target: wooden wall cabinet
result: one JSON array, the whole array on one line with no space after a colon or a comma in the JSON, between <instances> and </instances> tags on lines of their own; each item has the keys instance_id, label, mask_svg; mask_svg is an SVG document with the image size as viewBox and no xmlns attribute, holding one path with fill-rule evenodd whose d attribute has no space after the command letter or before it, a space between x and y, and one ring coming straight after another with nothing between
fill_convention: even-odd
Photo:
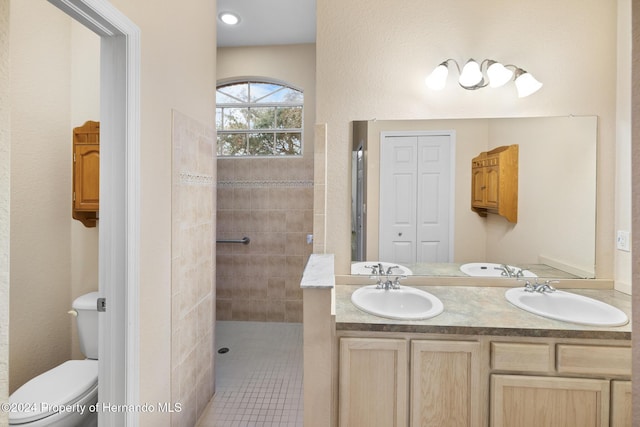
<instances>
[{"instance_id":1,"label":"wooden wall cabinet","mask_svg":"<svg viewBox=\"0 0 640 427\"><path fill-rule=\"evenodd\" d=\"M471 208L481 216L485 216L489 213L499 214L512 223L517 223L518 201L518 144L498 147L490 151L481 153L472 160Z\"/></svg>"},{"instance_id":2,"label":"wooden wall cabinet","mask_svg":"<svg viewBox=\"0 0 640 427\"><path fill-rule=\"evenodd\" d=\"M87 227L95 227L98 221L99 203L100 133L99 122L87 121L84 125L73 129L73 173L72 204L72 217L80 221Z\"/></svg>"}]
</instances>

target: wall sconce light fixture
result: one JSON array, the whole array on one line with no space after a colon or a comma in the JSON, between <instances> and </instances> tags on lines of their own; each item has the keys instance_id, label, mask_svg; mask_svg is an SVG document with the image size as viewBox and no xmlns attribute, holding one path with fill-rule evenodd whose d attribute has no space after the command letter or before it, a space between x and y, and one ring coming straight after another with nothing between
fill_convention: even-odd
<instances>
[{"instance_id":1,"label":"wall sconce light fixture","mask_svg":"<svg viewBox=\"0 0 640 427\"><path fill-rule=\"evenodd\" d=\"M486 59L479 63L473 59L469 59L461 70L459 65L455 59L447 59L438 65L426 79L426 83L429 88L435 90L440 90L444 88L446 84L448 75L449 61L456 65L459 75L458 84L465 89L470 90L474 90L488 86L495 88L502 86L513 78L518 92L518 97L526 97L539 90L543 84L536 80L532 75L521 68L514 65L503 65L496 61L490 59Z\"/></svg>"}]
</instances>

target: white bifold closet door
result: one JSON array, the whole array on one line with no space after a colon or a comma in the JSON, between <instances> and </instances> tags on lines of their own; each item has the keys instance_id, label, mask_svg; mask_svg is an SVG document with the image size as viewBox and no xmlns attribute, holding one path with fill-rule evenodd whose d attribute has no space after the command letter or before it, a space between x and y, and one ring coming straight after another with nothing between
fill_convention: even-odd
<instances>
[{"instance_id":1,"label":"white bifold closet door","mask_svg":"<svg viewBox=\"0 0 640 427\"><path fill-rule=\"evenodd\" d=\"M380 166L379 259L384 261L408 264L419 262L451 262L452 254L451 229L453 223L452 200L452 138L450 134L417 135L405 134L401 135L383 135L381 139Z\"/></svg>"}]
</instances>

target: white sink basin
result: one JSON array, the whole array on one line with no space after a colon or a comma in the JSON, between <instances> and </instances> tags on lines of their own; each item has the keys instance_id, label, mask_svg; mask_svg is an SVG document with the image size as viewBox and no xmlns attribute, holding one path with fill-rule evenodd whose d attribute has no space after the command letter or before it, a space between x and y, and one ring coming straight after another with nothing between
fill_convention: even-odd
<instances>
[{"instance_id":1,"label":"white sink basin","mask_svg":"<svg viewBox=\"0 0 640 427\"><path fill-rule=\"evenodd\" d=\"M381 263L385 272L387 271L389 267L393 267L390 274L401 275L413 275L412 271L408 268L399 264L395 263L372 261L366 261L362 262L356 262L351 265L351 275L371 275L373 270L371 266L376 266Z\"/></svg>"},{"instance_id":2,"label":"white sink basin","mask_svg":"<svg viewBox=\"0 0 640 427\"><path fill-rule=\"evenodd\" d=\"M375 285L360 287L352 295L351 300L354 305L367 313L387 318L399 320L422 320L437 316L443 311L443 304L437 297L427 292L411 287L402 286L398 289L377 289Z\"/></svg>"},{"instance_id":3,"label":"white sink basin","mask_svg":"<svg viewBox=\"0 0 640 427\"><path fill-rule=\"evenodd\" d=\"M601 301L573 293L557 290L553 292L528 292L523 288L511 288L505 292L506 299L515 306L534 314L553 319L562 321L595 326L621 326L628 323L628 318L624 312L619 309Z\"/></svg>"},{"instance_id":4,"label":"white sink basin","mask_svg":"<svg viewBox=\"0 0 640 427\"><path fill-rule=\"evenodd\" d=\"M475 277L505 277L501 268L500 268L502 264L481 262L483 263L467 263L460 266L460 270L467 275ZM527 270L520 269L520 267L508 265L509 268L514 271L522 270L522 275L518 277L537 277L537 275Z\"/></svg>"}]
</instances>

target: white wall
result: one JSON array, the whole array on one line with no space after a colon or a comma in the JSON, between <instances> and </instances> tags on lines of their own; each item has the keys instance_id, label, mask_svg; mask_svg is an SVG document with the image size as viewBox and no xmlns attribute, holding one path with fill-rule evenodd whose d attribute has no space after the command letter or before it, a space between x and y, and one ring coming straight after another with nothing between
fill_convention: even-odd
<instances>
[{"instance_id":1,"label":"white wall","mask_svg":"<svg viewBox=\"0 0 640 427\"><path fill-rule=\"evenodd\" d=\"M172 149L171 138L172 110L176 110L214 130L215 106L216 0L194 0L186 2L142 0L144 1L113 0L112 4L141 29L141 144L140 148L141 168L140 208L141 212L140 255L140 402L171 402L171 317L172 310L171 231ZM167 426L170 422L169 415L156 412L140 414L140 426Z\"/></svg>"},{"instance_id":2,"label":"white wall","mask_svg":"<svg viewBox=\"0 0 640 427\"><path fill-rule=\"evenodd\" d=\"M70 254L72 149L70 127L70 41L71 22L68 17L46 2L38 0L11 1L11 228L10 232L11 254L10 335L10 392L28 380L70 358L71 354L71 323L69 314L71 273Z\"/></svg>"},{"instance_id":3,"label":"white wall","mask_svg":"<svg viewBox=\"0 0 640 427\"><path fill-rule=\"evenodd\" d=\"M315 44L300 44L298 45L260 46L250 47L230 47L217 49L217 59L216 80L241 77L266 77L280 80L293 85L304 92L304 156L313 157L313 137L316 102L315 93Z\"/></svg>"},{"instance_id":4,"label":"white wall","mask_svg":"<svg viewBox=\"0 0 640 427\"><path fill-rule=\"evenodd\" d=\"M632 46L631 39L632 28L631 21L631 0L618 0L618 38L617 61L618 77L617 86L616 125L616 139L617 143L616 156L616 167L615 184L616 188L615 209L615 230L631 231L631 104L631 50ZM631 282L632 256L631 252L615 250L615 270L614 275L616 282L616 288L627 293L631 293Z\"/></svg>"},{"instance_id":5,"label":"white wall","mask_svg":"<svg viewBox=\"0 0 640 427\"><path fill-rule=\"evenodd\" d=\"M328 124L327 251L336 254L337 273L347 273L350 247L349 196L349 121L368 119L460 118L595 115L599 117L597 241L597 268L599 277L613 277L615 129L615 75L610 66L616 62L616 2L570 0L559 2L548 0L532 3L492 0L480 3L469 0L455 2L408 0L400 7L390 2L319 0L317 6L317 122ZM493 90L465 91L451 80L443 92L428 91L423 80L440 61L452 57L459 60L491 58L521 66L534 74L545 86L529 98L518 99L512 84ZM576 46L590 46L577 50Z\"/></svg>"},{"instance_id":6,"label":"white wall","mask_svg":"<svg viewBox=\"0 0 640 427\"><path fill-rule=\"evenodd\" d=\"M78 22L72 20L70 45L71 51L71 82L70 86L71 94L70 117L69 130L82 125L88 120L100 121L100 38ZM80 221L69 218L71 225L71 300L86 293L98 290L98 240L99 220L97 227L87 228ZM72 319L72 358L82 358L78 342L75 321Z\"/></svg>"},{"instance_id":7,"label":"white wall","mask_svg":"<svg viewBox=\"0 0 640 427\"><path fill-rule=\"evenodd\" d=\"M10 202L10 155L11 149L10 145L9 84L9 0L0 0L0 402L4 402L8 399L9 391L9 370L8 366L9 346L8 324L9 320L9 270ZM8 425L8 414L0 411L0 425Z\"/></svg>"}]
</instances>

